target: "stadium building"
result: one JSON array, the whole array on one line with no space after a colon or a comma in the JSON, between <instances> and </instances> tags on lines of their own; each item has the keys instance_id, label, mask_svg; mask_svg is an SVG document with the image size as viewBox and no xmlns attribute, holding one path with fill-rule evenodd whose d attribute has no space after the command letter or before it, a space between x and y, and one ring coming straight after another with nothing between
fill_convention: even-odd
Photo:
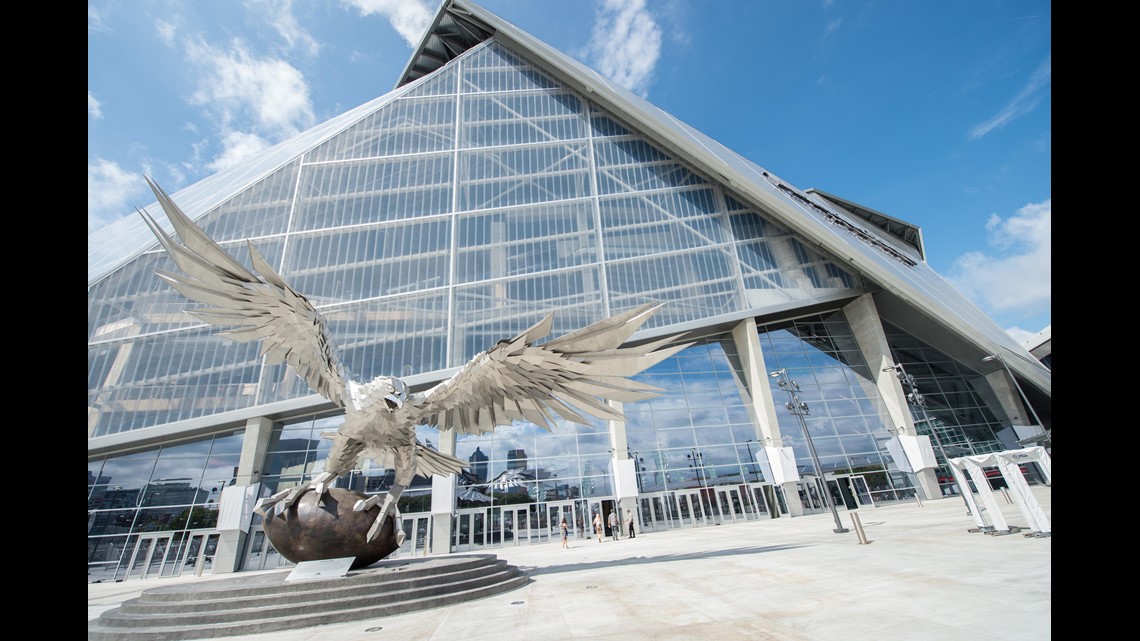
<instances>
[{"instance_id":1,"label":"stadium building","mask_svg":"<svg viewBox=\"0 0 1140 641\"><path fill-rule=\"evenodd\" d=\"M630 341L678 335L693 345L636 377L665 390L658 398L621 407L627 420L559 424L552 432L521 421L478 438L421 427L420 440L472 463L461 477L419 479L400 499L405 554L443 554L556 541L562 516L584 537L593 511L632 510L644 532L803 515L838 510L954 495L958 490L946 458L1012 449L1050 429L1051 374L1043 364L925 263L922 231L904 221L822 191L798 188L470 1L446 0L392 91L172 195L175 202L223 247L248 264L247 240L326 316L346 366L358 381L386 374L400 376L418 391L446 379L475 354L555 313L554 337L647 302L667 303ZM286 366L266 364L256 343L235 343L186 313L191 304L154 275L173 266L140 216L134 214L89 236L89 581L264 569L289 565L267 542L252 501L309 480L322 462L342 417ZM337 484L368 493L384 493L391 472L365 461ZM156 202L146 211L171 230ZM1041 478L1031 463L1023 470L1031 483Z\"/></svg>"}]
</instances>

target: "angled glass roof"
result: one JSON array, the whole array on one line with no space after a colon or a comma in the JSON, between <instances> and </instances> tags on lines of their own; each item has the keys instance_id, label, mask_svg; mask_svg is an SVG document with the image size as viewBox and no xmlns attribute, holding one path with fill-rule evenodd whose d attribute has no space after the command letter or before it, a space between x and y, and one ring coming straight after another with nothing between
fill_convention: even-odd
<instances>
[{"instance_id":1,"label":"angled glass roof","mask_svg":"<svg viewBox=\"0 0 1140 641\"><path fill-rule=\"evenodd\" d=\"M406 85L399 90L395 90L337 116L274 146L232 168L217 173L171 194L174 200L191 219L195 220L277 169L294 160L301 154L335 135L368 114L415 88ZM88 283L89 287L114 270L158 243L140 215L134 214L124 217L88 235ZM153 201L143 209L170 234L173 230L157 202Z\"/></svg>"},{"instance_id":2,"label":"angled glass roof","mask_svg":"<svg viewBox=\"0 0 1140 641\"><path fill-rule=\"evenodd\" d=\"M215 175L172 195L191 218L196 218L258 180L331 137L405 92L492 34L495 39L526 58L556 80L618 118L668 154L691 165L722 186L732 197L761 211L802 238L808 246L817 246L873 283L898 297L953 333L991 353L1001 349L1024 358L1009 359L1011 366L1044 391L1052 388L1049 372L1008 334L927 265L914 250L922 247L916 230L908 231L906 224L865 208L851 208L818 192L804 192L591 69L467 0L444 0L433 23L397 83L400 88L279 145L237 168ZM89 236L89 285L156 243L140 217L132 216ZM525 160L500 154L493 162L502 167ZM492 195L470 191L463 197L482 198ZM157 203L147 208L157 214Z\"/></svg>"}]
</instances>

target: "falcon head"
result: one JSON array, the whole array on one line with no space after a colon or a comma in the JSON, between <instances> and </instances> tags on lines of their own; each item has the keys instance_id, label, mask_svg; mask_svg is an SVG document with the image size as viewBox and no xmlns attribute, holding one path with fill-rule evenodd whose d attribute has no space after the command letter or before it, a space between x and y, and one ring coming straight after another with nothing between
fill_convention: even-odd
<instances>
[{"instance_id":1,"label":"falcon head","mask_svg":"<svg viewBox=\"0 0 1140 641\"><path fill-rule=\"evenodd\" d=\"M392 413L402 407L408 396L408 386L401 380L394 377L386 377L382 376L374 379L373 383L376 388L384 392L384 402Z\"/></svg>"}]
</instances>

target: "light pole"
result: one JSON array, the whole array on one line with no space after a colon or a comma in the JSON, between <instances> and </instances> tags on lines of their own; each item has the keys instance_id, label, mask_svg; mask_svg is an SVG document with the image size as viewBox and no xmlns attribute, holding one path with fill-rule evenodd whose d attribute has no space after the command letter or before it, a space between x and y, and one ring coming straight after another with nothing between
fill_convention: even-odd
<instances>
[{"instance_id":1,"label":"light pole","mask_svg":"<svg viewBox=\"0 0 1140 641\"><path fill-rule=\"evenodd\" d=\"M643 486L642 473L646 470L642 465L643 459L639 457L638 451L634 451L627 454L635 463L635 469L638 491L639 494L643 493Z\"/></svg>"},{"instance_id":2,"label":"light pole","mask_svg":"<svg viewBox=\"0 0 1140 641\"><path fill-rule=\"evenodd\" d=\"M834 504L831 498L830 491L804 416L810 412L807 403L799 401L796 392L800 390L798 384L791 380L784 368L770 373L770 377L779 379L778 386L790 395L791 400L785 404L786 408L799 419L804 437L808 446L809 452L816 470L823 482L823 498L825 503L829 508L836 524L835 533L845 533L850 531L843 527Z\"/></svg>"},{"instance_id":3,"label":"light pole","mask_svg":"<svg viewBox=\"0 0 1140 641\"><path fill-rule=\"evenodd\" d=\"M685 455L691 461L689 467L694 469L698 482L701 487L705 487L706 484L703 472L703 454L694 448L690 448L690 454Z\"/></svg>"},{"instance_id":4,"label":"light pole","mask_svg":"<svg viewBox=\"0 0 1140 641\"><path fill-rule=\"evenodd\" d=\"M750 469L751 472L754 477L753 482L758 482L758 478L757 467L755 458L751 449L751 442L758 442L753 439L746 439L746 446L749 453L751 466Z\"/></svg>"},{"instance_id":5,"label":"light pole","mask_svg":"<svg viewBox=\"0 0 1140 641\"><path fill-rule=\"evenodd\" d=\"M999 352L985 357L982 359L985 363L991 361L996 358L1003 366L1005 370L1014 384L1020 396L1024 401L1029 410L1033 416L1037 426L1039 426L1044 431L1045 427L1038 416L1028 398L1024 393L1004 358Z\"/></svg>"},{"instance_id":6,"label":"light pole","mask_svg":"<svg viewBox=\"0 0 1140 641\"><path fill-rule=\"evenodd\" d=\"M937 428L927 414L925 397L918 391L914 377L906 372L901 363L894 366L883 368L884 372L895 370L900 382L905 389L907 402L918 406L922 417L936 443L943 458L943 462L950 470L951 478L966 505L968 515L971 514L970 504L964 493L964 489L958 483L951 466L943 445L939 436ZM936 483L938 475L936 471Z\"/></svg>"}]
</instances>

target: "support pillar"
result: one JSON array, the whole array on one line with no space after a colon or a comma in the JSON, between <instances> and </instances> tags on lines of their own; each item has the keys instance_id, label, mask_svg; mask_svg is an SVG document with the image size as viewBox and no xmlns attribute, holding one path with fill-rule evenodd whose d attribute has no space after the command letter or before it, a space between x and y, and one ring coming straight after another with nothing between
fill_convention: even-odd
<instances>
[{"instance_id":1,"label":"support pillar","mask_svg":"<svg viewBox=\"0 0 1140 641\"><path fill-rule=\"evenodd\" d=\"M457 478L456 474L450 474L445 477L432 476L431 523L430 553L434 555L451 553L452 530L457 502L456 496ZM457 435L454 429L439 430L439 452L454 456L456 451Z\"/></svg>"},{"instance_id":2,"label":"support pillar","mask_svg":"<svg viewBox=\"0 0 1140 641\"><path fill-rule=\"evenodd\" d=\"M256 417L248 420L245 427L241 454L235 484L239 486L251 486L260 482L262 467L272 431L273 422L265 417ZM212 568L212 574L232 573L241 570L242 556L253 514L246 516L242 509L242 518L238 527L228 527L232 524L219 522L219 537ZM227 500L240 500L237 494L227 494Z\"/></svg>"}]
</instances>

